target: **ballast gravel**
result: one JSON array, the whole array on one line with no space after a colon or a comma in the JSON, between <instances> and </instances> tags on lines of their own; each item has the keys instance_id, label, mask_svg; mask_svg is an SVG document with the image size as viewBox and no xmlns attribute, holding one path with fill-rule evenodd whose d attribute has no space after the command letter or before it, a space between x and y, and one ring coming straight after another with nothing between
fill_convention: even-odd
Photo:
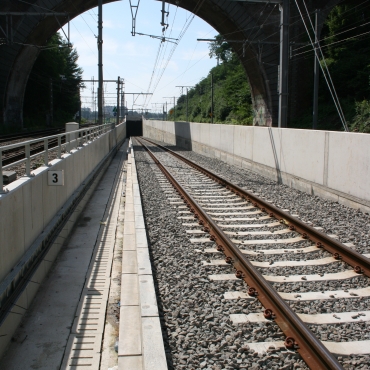
<instances>
[{"instance_id":1,"label":"ballast gravel","mask_svg":"<svg viewBox=\"0 0 370 370\"><path fill-rule=\"evenodd\" d=\"M308 369L298 354L284 351L271 349L265 354L252 353L247 342L273 341L286 339L275 323L263 324L249 324L233 325L229 318L230 314L260 312L264 309L258 301L234 300L225 300L223 296L224 292L247 289L245 283L238 280L213 282L208 277L209 272L201 263L202 257L196 250L200 245L190 243L190 239L182 223L188 221L178 219L178 212L170 204L158 181L163 178L159 170L146 153L139 147L135 145L135 156L151 255L157 291L159 309L169 369L207 369L211 370L234 369ZM226 267L211 269L226 272ZM229 266L227 274L233 272Z\"/></svg>"}]
</instances>

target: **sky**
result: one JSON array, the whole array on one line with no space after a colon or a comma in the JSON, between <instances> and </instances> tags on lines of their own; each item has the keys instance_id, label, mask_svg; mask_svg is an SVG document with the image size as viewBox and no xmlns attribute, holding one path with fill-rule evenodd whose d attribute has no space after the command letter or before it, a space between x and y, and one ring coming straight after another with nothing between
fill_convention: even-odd
<instances>
[{"instance_id":1,"label":"sky","mask_svg":"<svg viewBox=\"0 0 370 370\"><path fill-rule=\"evenodd\" d=\"M162 112L162 104L167 101L169 110L173 105L173 96L179 97L182 91L179 85L192 86L208 75L209 70L217 64L216 59L209 59L209 44L205 42L198 42L196 38L212 38L218 34L214 29L200 18L181 8L166 4L166 11L169 6L168 27L165 36L177 39L183 35L178 45L168 42L161 43L158 39L139 35L131 36L132 20L129 0L123 0L103 5L103 79L117 80L118 75L125 80L125 93L153 93L152 96L126 94L125 100L129 109L143 109ZM79 55L78 63L83 70L83 79L90 80L94 77L96 81L98 77L98 54L96 38L97 32L98 9L94 8L72 20L70 26L70 38ZM153 0L141 0L138 9L136 20L136 32L158 36L162 36L161 15L162 2ZM106 83L104 87L105 95L105 105L116 105L116 83ZM85 83L86 88L82 90L82 106L93 109L92 83ZM137 5L137 0L132 0L133 5ZM95 82L95 92L97 86Z\"/></svg>"}]
</instances>

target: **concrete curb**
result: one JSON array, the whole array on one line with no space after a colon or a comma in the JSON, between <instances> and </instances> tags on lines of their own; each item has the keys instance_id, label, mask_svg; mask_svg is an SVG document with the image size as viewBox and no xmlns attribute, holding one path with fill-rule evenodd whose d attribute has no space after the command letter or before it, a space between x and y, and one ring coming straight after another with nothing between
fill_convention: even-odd
<instances>
[{"instance_id":1,"label":"concrete curb","mask_svg":"<svg viewBox=\"0 0 370 370\"><path fill-rule=\"evenodd\" d=\"M166 359L153 278L142 209L140 191L137 176L134 153L130 139L129 148L130 152L128 156L127 169L126 196L123 243L120 321L118 356L118 370L168 370Z\"/></svg>"}]
</instances>

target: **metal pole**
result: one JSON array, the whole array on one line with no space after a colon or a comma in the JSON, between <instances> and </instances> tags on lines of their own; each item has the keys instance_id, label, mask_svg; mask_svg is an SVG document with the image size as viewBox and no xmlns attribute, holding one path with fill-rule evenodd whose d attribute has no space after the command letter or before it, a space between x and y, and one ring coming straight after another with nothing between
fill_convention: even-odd
<instances>
[{"instance_id":1,"label":"metal pole","mask_svg":"<svg viewBox=\"0 0 370 370\"><path fill-rule=\"evenodd\" d=\"M186 119L187 123L189 121L188 118L188 88L186 88Z\"/></svg>"},{"instance_id":2,"label":"metal pole","mask_svg":"<svg viewBox=\"0 0 370 370\"><path fill-rule=\"evenodd\" d=\"M71 47L70 38L70 19L68 15L68 47Z\"/></svg>"},{"instance_id":3,"label":"metal pole","mask_svg":"<svg viewBox=\"0 0 370 370\"><path fill-rule=\"evenodd\" d=\"M82 107L81 96L79 92L79 126L81 125L82 113Z\"/></svg>"},{"instance_id":4,"label":"metal pole","mask_svg":"<svg viewBox=\"0 0 370 370\"><path fill-rule=\"evenodd\" d=\"M117 84L117 101L116 118L116 124L118 127L119 123L120 107L120 78L118 75Z\"/></svg>"},{"instance_id":5,"label":"metal pole","mask_svg":"<svg viewBox=\"0 0 370 370\"><path fill-rule=\"evenodd\" d=\"M168 119L168 114L167 101L166 102L166 122Z\"/></svg>"},{"instance_id":6,"label":"metal pole","mask_svg":"<svg viewBox=\"0 0 370 370\"><path fill-rule=\"evenodd\" d=\"M319 84L320 66L318 58L317 59L315 54L314 57L314 86L313 107L313 123L312 128L314 131L317 127L318 117L318 100ZM319 47L318 46L318 28L319 24L320 10L317 9L315 13L315 48Z\"/></svg>"},{"instance_id":7,"label":"metal pole","mask_svg":"<svg viewBox=\"0 0 370 370\"><path fill-rule=\"evenodd\" d=\"M4 193L3 182L3 178L2 161L2 151L0 147L0 194Z\"/></svg>"},{"instance_id":8,"label":"metal pole","mask_svg":"<svg viewBox=\"0 0 370 370\"><path fill-rule=\"evenodd\" d=\"M175 120L176 111L175 108L175 96L174 98L174 122Z\"/></svg>"},{"instance_id":9,"label":"metal pole","mask_svg":"<svg viewBox=\"0 0 370 370\"><path fill-rule=\"evenodd\" d=\"M123 84L123 80L121 83L121 103L120 108L121 110L120 115L123 120L124 118L125 113L124 110L124 97Z\"/></svg>"},{"instance_id":10,"label":"metal pole","mask_svg":"<svg viewBox=\"0 0 370 370\"><path fill-rule=\"evenodd\" d=\"M52 126L53 122L53 89L52 78L50 78L50 116L49 125Z\"/></svg>"},{"instance_id":11,"label":"metal pole","mask_svg":"<svg viewBox=\"0 0 370 370\"><path fill-rule=\"evenodd\" d=\"M214 98L213 89L213 73L211 73L211 123L213 123L213 102Z\"/></svg>"},{"instance_id":12,"label":"metal pole","mask_svg":"<svg viewBox=\"0 0 370 370\"><path fill-rule=\"evenodd\" d=\"M98 124L101 125L103 124L103 52L102 54L103 48L103 30L102 7L102 0L98 0L98 9L99 14L98 23L98 49L99 53L98 58L98 75L99 73L98 80L99 78L98 87Z\"/></svg>"},{"instance_id":13,"label":"metal pole","mask_svg":"<svg viewBox=\"0 0 370 370\"><path fill-rule=\"evenodd\" d=\"M280 38L280 62L279 79L280 83L279 94L279 106L278 127L283 128L287 128L288 102L288 92L289 58L289 30L290 8L289 0L283 0L283 4L279 5L281 13Z\"/></svg>"}]
</instances>

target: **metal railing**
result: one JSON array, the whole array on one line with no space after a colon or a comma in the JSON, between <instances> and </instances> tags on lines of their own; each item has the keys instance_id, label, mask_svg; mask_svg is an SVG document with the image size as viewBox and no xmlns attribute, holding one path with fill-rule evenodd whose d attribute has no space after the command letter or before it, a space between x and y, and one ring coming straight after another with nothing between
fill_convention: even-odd
<instances>
[{"instance_id":1,"label":"metal railing","mask_svg":"<svg viewBox=\"0 0 370 370\"><path fill-rule=\"evenodd\" d=\"M12 144L3 146L0 146L0 194L8 193L8 189L4 188L3 177L3 170L25 163L25 176L32 177L31 170L31 160L32 160L43 155L43 165L49 167L49 152L57 151L57 158L62 159L62 152L69 153L74 149L78 150L80 148L85 144L87 144L97 139L104 134L112 129L112 125L108 124L105 125L96 126L80 129L75 131L67 132L59 134ZM3 152L15 149L24 149L24 158L3 166ZM43 143L43 150L31 155L32 145ZM57 141L56 145L51 148L49 144L49 140ZM62 144L63 138L65 139Z\"/></svg>"}]
</instances>

